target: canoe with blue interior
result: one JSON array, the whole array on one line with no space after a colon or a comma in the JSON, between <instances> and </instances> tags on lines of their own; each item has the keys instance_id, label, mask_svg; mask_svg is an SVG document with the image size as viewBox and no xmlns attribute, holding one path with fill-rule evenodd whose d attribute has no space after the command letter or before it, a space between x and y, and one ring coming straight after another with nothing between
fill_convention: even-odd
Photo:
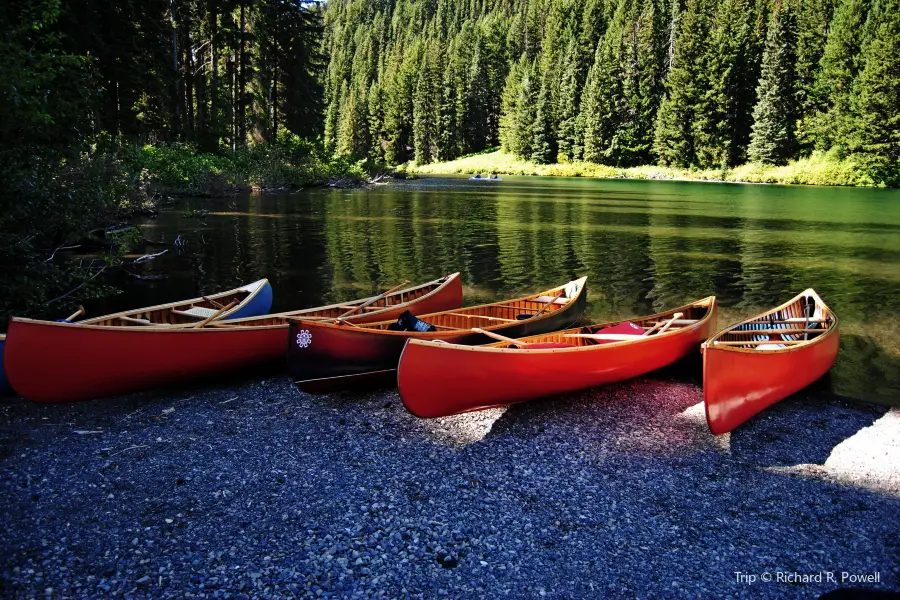
<instances>
[{"instance_id":1,"label":"canoe with blue interior","mask_svg":"<svg viewBox=\"0 0 900 600\"><path fill-rule=\"evenodd\" d=\"M462 306L462 287L458 272L421 285L402 289L395 288L373 297L282 313L173 326L170 322L196 318L192 314L185 316L191 307L158 309L123 320L121 315L110 316L107 321L85 326L78 323L45 321L17 318L11 319L5 353L5 369L11 385L17 394L34 402L69 402L129 393L221 374L272 368L283 365L290 319L300 317L307 319L338 320L348 325L394 318L409 310L427 312L447 310ZM143 323L145 319L168 319L167 325Z\"/></svg>"},{"instance_id":2,"label":"canoe with blue interior","mask_svg":"<svg viewBox=\"0 0 900 600\"><path fill-rule=\"evenodd\" d=\"M268 314L272 304L272 289L267 279L262 279L232 290L188 300L148 307L80 320L75 320L85 312L83 307L69 317L58 322L75 324L81 326L167 326L179 328L200 326L216 321L255 317ZM0 337L0 396L12 393L3 363L3 352L6 342L6 334Z\"/></svg>"},{"instance_id":3,"label":"canoe with blue interior","mask_svg":"<svg viewBox=\"0 0 900 600\"><path fill-rule=\"evenodd\" d=\"M82 311L63 321L83 325L122 326L143 325L193 326L205 321L219 321L261 316L269 313L273 297L271 287L267 279L262 279L238 288L215 294L172 303L148 307L80 320L74 320Z\"/></svg>"}]
</instances>

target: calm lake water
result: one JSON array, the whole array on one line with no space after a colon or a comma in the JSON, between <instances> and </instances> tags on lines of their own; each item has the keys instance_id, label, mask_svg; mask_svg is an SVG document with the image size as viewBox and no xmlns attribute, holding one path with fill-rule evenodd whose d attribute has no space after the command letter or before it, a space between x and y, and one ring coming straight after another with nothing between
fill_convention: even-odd
<instances>
[{"instance_id":1,"label":"calm lake water","mask_svg":"<svg viewBox=\"0 0 900 600\"><path fill-rule=\"evenodd\" d=\"M125 279L123 295L89 307L89 314L187 298L267 277L275 289L275 312L348 299L382 291L406 279L419 282L460 270L468 305L541 290L587 274L589 320L600 321L654 312L714 293L721 304L720 327L780 303L813 286L840 317L843 335L840 359L822 386L844 396L897 404L900 394L900 191L674 182L509 177L499 183L474 182L462 177L436 177L353 190L314 189L288 194L243 195L226 199L183 198L143 224L145 238L170 244L180 235L188 244L132 271L145 275L165 275L161 280ZM203 219L185 216L188 209L211 211ZM157 252L163 247L148 246L144 251Z\"/></svg>"}]
</instances>

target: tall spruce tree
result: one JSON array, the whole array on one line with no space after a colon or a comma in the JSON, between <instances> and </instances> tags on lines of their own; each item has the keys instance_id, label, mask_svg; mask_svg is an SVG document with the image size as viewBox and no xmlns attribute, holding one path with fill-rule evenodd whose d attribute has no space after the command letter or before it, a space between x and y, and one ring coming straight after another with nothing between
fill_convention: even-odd
<instances>
[{"instance_id":1,"label":"tall spruce tree","mask_svg":"<svg viewBox=\"0 0 900 600\"><path fill-rule=\"evenodd\" d=\"M840 142L842 133L847 129L847 120L851 118L851 101L853 82L859 71L859 55L864 27L869 9L869 0L838 0L821 61L821 67L816 81L814 93L819 105L819 110L809 125L815 140L815 145L818 149L827 150Z\"/></svg>"},{"instance_id":2,"label":"tall spruce tree","mask_svg":"<svg viewBox=\"0 0 900 600\"><path fill-rule=\"evenodd\" d=\"M754 121L748 153L749 159L754 162L772 164L785 164L795 151L796 101L794 85L795 36L793 16L788 7L779 0L771 15L764 54L760 81L757 91L758 101L753 111Z\"/></svg>"},{"instance_id":3,"label":"tall spruce tree","mask_svg":"<svg viewBox=\"0 0 900 600\"><path fill-rule=\"evenodd\" d=\"M851 105L853 118L847 132L849 150L867 164L877 184L900 185L900 2L896 0L878 0L869 16L872 26L872 38L867 44L861 57L864 66L854 82Z\"/></svg>"},{"instance_id":4,"label":"tall spruce tree","mask_svg":"<svg viewBox=\"0 0 900 600\"><path fill-rule=\"evenodd\" d=\"M546 71L541 78L540 87L534 121L532 125L531 154L531 159L538 164L546 164L556 162L557 156L556 131L555 130L556 120L552 95L552 84L556 74L552 71Z\"/></svg>"},{"instance_id":5,"label":"tall spruce tree","mask_svg":"<svg viewBox=\"0 0 900 600\"><path fill-rule=\"evenodd\" d=\"M657 116L654 143L654 150L661 164L684 167L696 164L697 158L693 127L702 108L707 85L703 58L706 54L709 26L709 2L705 0L687 0L684 10L678 14L672 63L666 81L666 95L662 102Z\"/></svg>"}]
</instances>

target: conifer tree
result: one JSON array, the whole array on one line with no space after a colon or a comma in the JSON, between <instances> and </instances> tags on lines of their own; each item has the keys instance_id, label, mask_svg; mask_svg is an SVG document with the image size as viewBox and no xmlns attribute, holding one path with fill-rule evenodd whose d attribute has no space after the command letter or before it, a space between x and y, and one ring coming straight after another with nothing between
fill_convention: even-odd
<instances>
[{"instance_id":1,"label":"conifer tree","mask_svg":"<svg viewBox=\"0 0 900 600\"><path fill-rule=\"evenodd\" d=\"M858 60L863 28L868 12L869 0L838 0L821 61L821 66L817 79L814 93L820 104L820 108L810 124L817 149L827 150L839 142L842 133L847 127L846 122L850 117L851 111L850 105L853 81L859 71Z\"/></svg>"},{"instance_id":2,"label":"conifer tree","mask_svg":"<svg viewBox=\"0 0 900 600\"><path fill-rule=\"evenodd\" d=\"M749 159L754 162L773 164L785 164L795 150L796 102L794 83L795 36L793 18L787 7L779 2L772 13L769 25L760 81L757 91L758 100L753 112L754 122L748 154Z\"/></svg>"},{"instance_id":3,"label":"conifer tree","mask_svg":"<svg viewBox=\"0 0 900 600\"><path fill-rule=\"evenodd\" d=\"M706 88L706 75L702 59L706 53L706 45L708 41L709 19L707 0L687 0L685 8L678 16L672 65L668 73L666 84L666 95L661 104L656 121L654 148L661 164L684 167L697 163L693 125L701 108Z\"/></svg>"},{"instance_id":4,"label":"conifer tree","mask_svg":"<svg viewBox=\"0 0 900 600\"><path fill-rule=\"evenodd\" d=\"M542 75L534 121L532 125L531 154L531 159L538 164L546 164L556 162L557 156L557 151L555 125L556 121L553 109L552 84L555 74L551 71L547 71Z\"/></svg>"},{"instance_id":5,"label":"conifer tree","mask_svg":"<svg viewBox=\"0 0 900 600\"><path fill-rule=\"evenodd\" d=\"M578 139L581 96L581 83L579 75L579 57L577 41L573 36L569 41L564 56L560 86L558 108L558 151L561 159L566 161L579 160L581 156L581 140Z\"/></svg>"},{"instance_id":6,"label":"conifer tree","mask_svg":"<svg viewBox=\"0 0 900 600\"><path fill-rule=\"evenodd\" d=\"M853 86L852 108L853 114L852 125L848 128L849 150L858 155L866 163L877 184L900 185L900 2L896 0L880 0L873 8L870 18L872 25L872 39L866 44L861 59L864 66Z\"/></svg>"},{"instance_id":7,"label":"conifer tree","mask_svg":"<svg viewBox=\"0 0 900 600\"><path fill-rule=\"evenodd\" d=\"M797 17L796 80L795 84L798 115L797 135L799 148L805 153L812 149L815 140L811 125L812 119L817 112L825 108L823 101L819 96L816 83L828 35L829 23L832 17L834 5L833 0L800 0Z\"/></svg>"}]
</instances>

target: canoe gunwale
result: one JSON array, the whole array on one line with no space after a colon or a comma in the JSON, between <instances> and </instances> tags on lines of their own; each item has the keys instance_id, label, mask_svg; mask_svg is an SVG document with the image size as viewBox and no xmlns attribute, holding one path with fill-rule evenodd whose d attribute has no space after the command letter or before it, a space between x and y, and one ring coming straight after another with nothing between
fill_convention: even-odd
<instances>
[{"instance_id":1,"label":"canoe gunwale","mask_svg":"<svg viewBox=\"0 0 900 600\"><path fill-rule=\"evenodd\" d=\"M304 315L325 310L356 306L376 298L380 295L374 295L365 298L350 300L317 307L240 319L234 319L227 322L218 322L211 324L211 329L241 328L244 324L255 320L281 318L289 322L304 321ZM421 296L398 304L379 307L379 310L366 313L361 312L341 319L351 323L365 317L370 317L382 311L393 310L427 300L438 294L460 276L460 272L456 272L416 286L401 289L384 297L388 297L410 293L431 286L432 290ZM255 328L279 327L287 327L290 323L279 323L281 324L251 326ZM306 317L306 321L323 322L319 319L330 319L326 317Z\"/></svg>"},{"instance_id":2,"label":"canoe gunwale","mask_svg":"<svg viewBox=\"0 0 900 600\"><path fill-rule=\"evenodd\" d=\"M733 352L755 355L763 354L768 355L775 355L795 352L827 341L839 331L839 320L837 316L824 302L813 288L808 288L783 304L720 330L701 345L701 353L709 350ZM716 340L729 333L734 333L735 329L744 325L757 322L767 316L785 310L805 296L811 296L817 305L831 318L830 326L826 329L820 331L821 334L807 340L802 340L803 343L788 344L785 348L761 350L754 348L744 348L740 346L722 345L715 344ZM767 343L780 344L780 340L771 340ZM748 330L747 334L752 334L753 330Z\"/></svg>"},{"instance_id":3,"label":"canoe gunwale","mask_svg":"<svg viewBox=\"0 0 900 600\"><path fill-rule=\"evenodd\" d=\"M281 318L293 313L276 313L276 314L248 317L226 321L215 321L203 328L195 328L193 323L181 325L120 326L106 325L89 325L92 330L117 331L132 333L150 333L167 332L185 334L196 334L216 332L226 332L236 330L260 330L288 328L289 323L279 323L267 325L240 326L235 324L264 319L275 318ZM396 294L404 293L431 285L435 285L434 289L429 293L403 304L417 303L438 293L453 281L460 273L455 273L411 288L400 289ZM81 322L63 322L49 321L19 317L12 317L11 322L38 324L44 326L69 327L76 327L85 325ZM316 311L337 307L344 302L310 309L302 309L303 312ZM349 317L345 320L353 321L355 317L362 317L371 316L372 312ZM394 310L402 305L389 305L381 310ZM351 302L364 302L376 296L371 297ZM117 313L113 315L106 315L107 319L125 313ZM142 309L142 311L131 311L131 313L142 312L150 309ZM167 308L171 305L161 305L162 308ZM184 301L176 304L185 304L189 301Z\"/></svg>"},{"instance_id":4,"label":"canoe gunwale","mask_svg":"<svg viewBox=\"0 0 900 600\"><path fill-rule=\"evenodd\" d=\"M646 336L637 336L633 339L609 342L601 345L575 346L568 348L544 348L538 349L516 348L509 348L507 342L499 342L476 346L423 339L419 337L411 338L407 341L407 345L414 344L445 347L450 346L455 350L478 352L507 353L517 353L524 352L534 354L572 353L582 351L594 351L620 348L624 346L638 344L662 338L673 338L679 335L686 336L705 326L708 321L716 314L716 301L715 296L710 296L691 303L663 312L638 318L626 319L590 325L591 328L599 328L616 325L630 320L645 321L671 315L677 312L692 308L707 308L707 313L695 323L675 330L671 329L661 334ZM557 334L563 334L580 331L581 327L550 333ZM521 338L513 338L526 343L527 338L542 337L549 334L541 334L536 336L528 336Z\"/></svg>"},{"instance_id":5,"label":"canoe gunwale","mask_svg":"<svg viewBox=\"0 0 900 600\"><path fill-rule=\"evenodd\" d=\"M268 279L264 278L254 282L229 290L195 298L117 312L63 324L67 324L120 329L128 327L132 327L145 329L161 327L168 328L192 328L204 319L198 316L196 322L174 323L154 323L150 325L136 326L97 325L96 323L113 320L123 317L134 318L136 315L174 309L178 309L205 302L209 299L213 300L224 299L234 296L243 292L250 292L237 305L217 316L217 320L226 319L231 315L240 311L251 303L269 284Z\"/></svg>"},{"instance_id":6,"label":"canoe gunwale","mask_svg":"<svg viewBox=\"0 0 900 600\"><path fill-rule=\"evenodd\" d=\"M566 302L558 305L557 309L546 311L538 317L517 321L516 324L532 324L541 322L569 310L578 303L585 293L587 277L582 277L556 287L523 297L446 311L417 315L419 319L427 322L429 318L446 313L463 313L470 311L503 306L517 302L530 301L541 296L548 296L557 293L573 283L579 283L578 293L571 298L566 298ZM438 340L449 335L471 333L472 328L463 328L441 329L431 332L414 332L383 329L377 328L395 323L395 320L390 320L366 323L358 326L350 326L326 320L305 320L301 317L289 319L296 328L311 323L314 327L337 328L360 333L382 335L422 340L433 338ZM493 325L481 326L480 329L487 331L510 329L511 323L502 322Z\"/></svg>"}]
</instances>

